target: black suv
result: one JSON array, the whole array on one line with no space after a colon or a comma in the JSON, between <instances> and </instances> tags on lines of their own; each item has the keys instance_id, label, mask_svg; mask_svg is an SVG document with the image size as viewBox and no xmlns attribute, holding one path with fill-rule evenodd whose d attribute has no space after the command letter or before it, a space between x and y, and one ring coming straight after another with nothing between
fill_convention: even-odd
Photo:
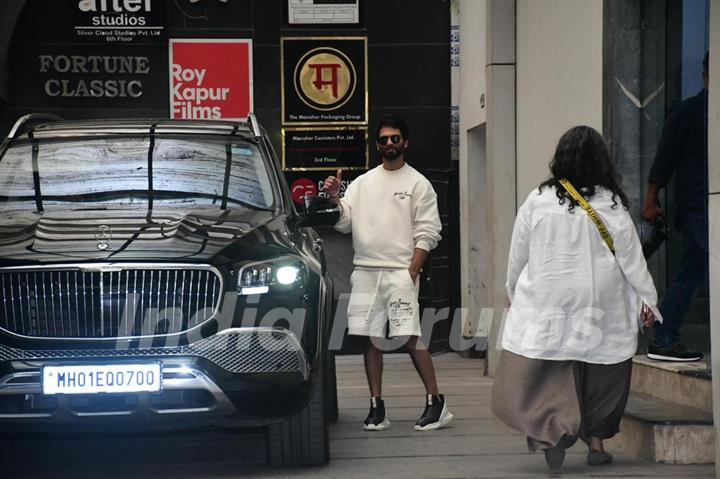
<instances>
[{"instance_id":1,"label":"black suv","mask_svg":"<svg viewBox=\"0 0 720 479\"><path fill-rule=\"evenodd\" d=\"M0 148L0 426L4 430L80 430L219 425L266 427L268 461L274 465L321 465L329 459L327 423L337 416L334 359L327 347L332 315L332 282L325 270L322 242L311 226L336 222L338 210L321 203L301 216L295 210L270 142L251 114L247 121L121 120L66 121L46 115L28 115L17 121Z\"/></svg>"}]
</instances>

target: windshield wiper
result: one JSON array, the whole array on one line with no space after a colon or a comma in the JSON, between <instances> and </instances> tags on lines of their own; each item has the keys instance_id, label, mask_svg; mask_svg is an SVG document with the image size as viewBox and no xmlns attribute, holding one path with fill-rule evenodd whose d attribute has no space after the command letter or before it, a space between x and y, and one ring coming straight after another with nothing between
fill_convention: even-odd
<instances>
[{"instance_id":1,"label":"windshield wiper","mask_svg":"<svg viewBox=\"0 0 720 479\"><path fill-rule=\"evenodd\" d=\"M34 139L32 128L27 133L29 139L31 140L32 150L32 155L31 155L33 178L34 196L37 209L37 212L43 212L42 196L40 183L39 166L38 164L39 148L38 140Z\"/></svg>"},{"instance_id":2,"label":"windshield wiper","mask_svg":"<svg viewBox=\"0 0 720 479\"><path fill-rule=\"evenodd\" d=\"M152 124L150 128L150 133L148 155L148 163L147 167L148 175L148 217L150 216L153 208L153 158L155 142L155 134L156 124Z\"/></svg>"},{"instance_id":3,"label":"windshield wiper","mask_svg":"<svg viewBox=\"0 0 720 479\"><path fill-rule=\"evenodd\" d=\"M221 207L223 210L227 209L228 194L229 190L229 185L232 163L232 147L230 142L227 142L225 146L226 154L226 161L224 177L223 182L223 191ZM239 129L239 125L237 123L230 134L231 137L235 135Z\"/></svg>"},{"instance_id":4,"label":"windshield wiper","mask_svg":"<svg viewBox=\"0 0 720 479\"><path fill-rule=\"evenodd\" d=\"M229 182L231 170L232 160L232 149L230 143L226 143L226 161L224 177L223 182L223 190L221 208L223 210L227 209L227 205L229 188Z\"/></svg>"}]
</instances>

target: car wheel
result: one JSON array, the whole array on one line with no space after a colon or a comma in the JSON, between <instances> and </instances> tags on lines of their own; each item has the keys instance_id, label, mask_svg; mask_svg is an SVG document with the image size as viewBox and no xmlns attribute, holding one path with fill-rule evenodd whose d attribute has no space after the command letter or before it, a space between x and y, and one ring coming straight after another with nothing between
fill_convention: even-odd
<instances>
[{"instance_id":1,"label":"car wheel","mask_svg":"<svg viewBox=\"0 0 720 479\"><path fill-rule=\"evenodd\" d=\"M328 425L325 407L324 367L319 367L318 372L312 382L312 391L311 398L307 406L297 414L278 423L267 426L267 451L268 463L272 466L280 467L299 466L320 466L326 464L329 459L329 440Z\"/></svg>"},{"instance_id":2,"label":"car wheel","mask_svg":"<svg viewBox=\"0 0 720 479\"><path fill-rule=\"evenodd\" d=\"M337 388L336 365L335 355L329 352L329 357L327 361L326 396L325 403L326 411L326 415L328 422L333 423L337 422L339 413Z\"/></svg>"}]
</instances>

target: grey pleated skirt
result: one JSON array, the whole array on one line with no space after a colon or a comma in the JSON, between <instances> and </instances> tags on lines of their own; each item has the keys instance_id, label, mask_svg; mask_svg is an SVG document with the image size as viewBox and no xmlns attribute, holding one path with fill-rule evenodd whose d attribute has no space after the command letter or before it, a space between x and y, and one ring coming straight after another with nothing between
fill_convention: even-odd
<instances>
[{"instance_id":1,"label":"grey pleated skirt","mask_svg":"<svg viewBox=\"0 0 720 479\"><path fill-rule=\"evenodd\" d=\"M563 440L568 448L578 437L588 443L591 436L607 440L619 431L619 425L628 399L632 365L632 358L617 364L606 365L571 361L556 361L532 359L504 350L501 355L492 392L492 409L494 414L507 425L525 434L530 450L549 448Z\"/></svg>"}]
</instances>

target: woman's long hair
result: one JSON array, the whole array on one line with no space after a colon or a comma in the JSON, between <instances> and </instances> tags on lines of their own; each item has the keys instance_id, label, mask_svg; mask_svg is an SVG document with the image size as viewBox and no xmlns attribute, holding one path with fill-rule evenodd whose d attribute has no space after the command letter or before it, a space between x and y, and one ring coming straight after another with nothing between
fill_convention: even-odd
<instances>
[{"instance_id":1,"label":"woman's long hair","mask_svg":"<svg viewBox=\"0 0 720 479\"><path fill-rule=\"evenodd\" d=\"M617 207L619 198L624 208L628 209L628 198L620 187L622 180L611 159L608 146L598 131L588 126L578 126L570 129L560 138L553 158L549 165L552 177L539 185L538 190L542 192L543 187L554 186L560 204L569 203L569 211L573 212L578 203L569 195L558 181L564 177L588 200L596 194L596 187L600 186L606 188L612 192L613 208Z\"/></svg>"}]
</instances>

